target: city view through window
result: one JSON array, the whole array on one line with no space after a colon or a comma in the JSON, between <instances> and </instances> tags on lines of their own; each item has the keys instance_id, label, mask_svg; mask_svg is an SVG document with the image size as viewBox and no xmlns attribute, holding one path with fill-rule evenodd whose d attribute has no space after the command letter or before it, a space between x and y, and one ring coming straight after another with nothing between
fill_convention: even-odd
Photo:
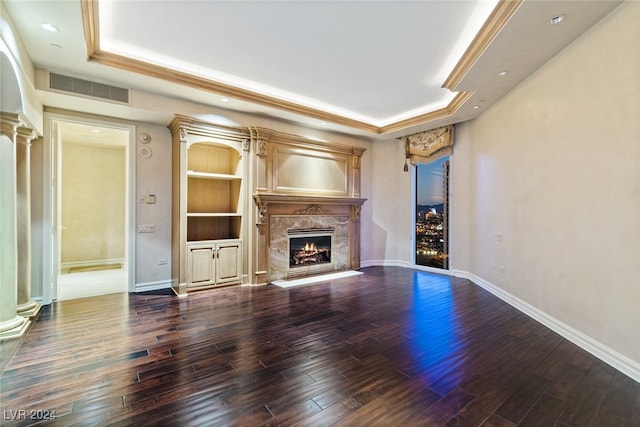
<instances>
[{"instance_id":1,"label":"city view through window","mask_svg":"<svg viewBox=\"0 0 640 427\"><path fill-rule=\"evenodd\" d=\"M427 164L420 164L416 166L416 214L415 218L416 230L416 265L448 269L448 191L449 161L446 157Z\"/></svg>"}]
</instances>

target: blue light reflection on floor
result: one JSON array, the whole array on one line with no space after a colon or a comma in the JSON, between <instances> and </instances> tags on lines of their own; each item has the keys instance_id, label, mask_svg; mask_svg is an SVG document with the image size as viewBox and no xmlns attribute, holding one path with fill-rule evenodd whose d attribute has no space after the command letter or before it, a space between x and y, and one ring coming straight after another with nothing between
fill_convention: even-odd
<instances>
[{"instance_id":1,"label":"blue light reflection on floor","mask_svg":"<svg viewBox=\"0 0 640 427\"><path fill-rule=\"evenodd\" d=\"M445 382L451 387L461 382L459 364L464 362L463 345L464 341L459 339L457 327L456 304L449 277L423 272L414 272L413 303L409 312L412 329L410 340L412 346L410 350L415 360L415 367L422 371L431 373L426 379L429 384L433 384Z\"/></svg>"}]
</instances>

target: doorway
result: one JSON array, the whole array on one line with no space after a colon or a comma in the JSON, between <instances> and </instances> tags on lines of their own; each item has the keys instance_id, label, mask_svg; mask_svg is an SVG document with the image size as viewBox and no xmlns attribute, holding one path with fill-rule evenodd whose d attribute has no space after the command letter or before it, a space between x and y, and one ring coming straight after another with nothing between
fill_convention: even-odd
<instances>
[{"instance_id":1,"label":"doorway","mask_svg":"<svg viewBox=\"0 0 640 427\"><path fill-rule=\"evenodd\" d=\"M132 223L132 191L131 151L134 128L130 126L91 120L66 117L51 119L53 173L52 188L53 207L52 272L52 299L66 300L120 292L127 292L132 289L133 269L131 258L134 254L130 227Z\"/></svg>"}]
</instances>

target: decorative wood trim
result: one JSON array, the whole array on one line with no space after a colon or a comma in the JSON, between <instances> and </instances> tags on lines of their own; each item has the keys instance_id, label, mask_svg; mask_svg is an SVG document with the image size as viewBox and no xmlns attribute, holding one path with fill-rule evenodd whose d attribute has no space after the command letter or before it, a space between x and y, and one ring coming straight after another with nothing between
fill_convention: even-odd
<instances>
[{"instance_id":1,"label":"decorative wood trim","mask_svg":"<svg viewBox=\"0 0 640 427\"><path fill-rule=\"evenodd\" d=\"M20 117L18 114L5 112L0 112L0 132L6 136L14 143L16 142L17 129L21 126L22 122Z\"/></svg>"},{"instance_id":2,"label":"decorative wood trim","mask_svg":"<svg viewBox=\"0 0 640 427\"><path fill-rule=\"evenodd\" d=\"M338 153L350 155L361 156L366 150L366 148L326 142L315 142L306 138L293 134L260 127L251 127L251 133L254 139L258 141L264 141L265 145L268 143L274 143L293 146L297 149L307 149L315 152L330 153Z\"/></svg>"},{"instance_id":3,"label":"decorative wood trim","mask_svg":"<svg viewBox=\"0 0 640 427\"><path fill-rule=\"evenodd\" d=\"M496 6L489 17L471 43L441 87L454 91L457 86L468 73L473 66L494 39L501 31L523 2L523 0L501 0Z\"/></svg>"},{"instance_id":4,"label":"decorative wood trim","mask_svg":"<svg viewBox=\"0 0 640 427\"><path fill-rule=\"evenodd\" d=\"M450 103L447 107L407 119L382 127L379 133L384 134L404 129L413 126L423 124L426 122L430 122L449 117L456 113L458 109L464 105L468 99L472 97L475 92L471 91L459 92L454 99Z\"/></svg>"},{"instance_id":5,"label":"decorative wood trim","mask_svg":"<svg viewBox=\"0 0 640 427\"><path fill-rule=\"evenodd\" d=\"M273 204L277 203L282 204L300 204L323 205L355 205L360 206L368 199L356 198L326 197L318 196L304 196L288 195L268 193L259 193L252 195L257 205L264 203Z\"/></svg>"},{"instance_id":6,"label":"decorative wood trim","mask_svg":"<svg viewBox=\"0 0 640 427\"><path fill-rule=\"evenodd\" d=\"M294 214L297 215L320 215L329 213L329 212L322 209L317 205L313 204L308 207L308 208L300 210L295 211Z\"/></svg>"},{"instance_id":7,"label":"decorative wood trim","mask_svg":"<svg viewBox=\"0 0 640 427\"><path fill-rule=\"evenodd\" d=\"M257 224L259 225L263 224L266 217L268 213L268 203L260 202L256 201L256 203L258 207L258 211Z\"/></svg>"},{"instance_id":8,"label":"decorative wood trim","mask_svg":"<svg viewBox=\"0 0 640 427\"><path fill-rule=\"evenodd\" d=\"M379 128L371 124L336 114L327 112L311 107L280 99L209 79L197 76L184 72L173 70L169 68L105 51L94 50L88 59L101 64L144 75L165 80L208 92L244 101L252 102L266 106L334 123L377 134Z\"/></svg>"},{"instance_id":9,"label":"decorative wood trim","mask_svg":"<svg viewBox=\"0 0 640 427\"><path fill-rule=\"evenodd\" d=\"M452 115L470 98L473 92L460 92L446 107L389 124L381 127L359 120L321 110L316 108L277 98L209 79L117 54L100 50L98 8L98 0L80 0L87 55L87 60L120 69L179 84L212 93L262 105L363 131L381 135L400 130L413 126L443 119ZM487 47L519 7L523 0L501 0L483 27L445 82L442 87L452 90L460 82Z\"/></svg>"},{"instance_id":10,"label":"decorative wood trim","mask_svg":"<svg viewBox=\"0 0 640 427\"><path fill-rule=\"evenodd\" d=\"M361 209L361 205L352 205L352 216L354 220L359 220L360 218Z\"/></svg>"},{"instance_id":11,"label":"decorative wood trim","mask_svg":"<svg viewBox=\"0 0 640 427\"><path fill-rule=\"evenodd\" d=\"M88 61L95 53L100 51L99 42L99 20L98 16L99 12L97 0L81 0L80 2L83 28L87 57Z\"/></svg>"},{"instance_id":12,"label":"decorative wood trim","mask_svg":"<svg viewBox=\"0 0 640 427\"><path fill-rule=\"evenodd\" d=\"M230 127L221 125L217 125L190 117L176 114L168 126L173 135L179 135L180 142L189 145L194 142L200 142L208 140L226 144L232 146L240 153L249 142L249 134L246 128L238 127Z\"/></svg>"}]
</instances>

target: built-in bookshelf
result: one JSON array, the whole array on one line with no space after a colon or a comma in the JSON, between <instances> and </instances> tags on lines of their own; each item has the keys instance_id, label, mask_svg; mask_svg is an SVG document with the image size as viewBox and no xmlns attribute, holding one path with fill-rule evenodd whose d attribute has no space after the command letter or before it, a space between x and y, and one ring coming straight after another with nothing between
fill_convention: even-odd
<instances>
[{"instance_id":1,"label":"built-in bookshelf","mask_svg":"<svg viewBox=\"0 0 640 427\"><path fill-rule=\"evenodd\" d=\"M242 239L245 202L243 148L248 140L242 129L223 127L182 116L176 116L170 125L173 137L173 250L172 275L175 282L174 288L180 293L205 287L234 284L242 282Z\"/></svg>"},{"instance_id":2,"label":"built-in bookshelf","mask_svg":"<svg viewBox=\"0 0 640 427\"><path fill-rule=\"evenodd\" d=\"M243 179L239 153L231 146L208 142L190 144L187 150L187 241L199 241L225 239L239 239L242 216L239 204Z\"/></svg>"}]
</instances>

